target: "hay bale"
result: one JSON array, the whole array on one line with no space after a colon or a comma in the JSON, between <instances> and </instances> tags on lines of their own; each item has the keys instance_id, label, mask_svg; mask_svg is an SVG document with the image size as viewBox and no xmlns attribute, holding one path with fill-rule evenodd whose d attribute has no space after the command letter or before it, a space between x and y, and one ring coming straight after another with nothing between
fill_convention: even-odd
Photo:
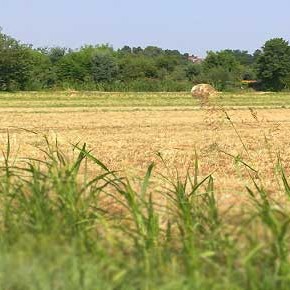
<instances>
[{"instance_id":1,"label":"hay bale","mask_svg":"<svg viewBox=\"0 0 290 290\"><path fill-rule=\"evenodd\" d=\"M205 99L212 95L216 94L218 92L215 89L215 88L208 84L200 84L196 85L192 88L191 93L193 97L202 98L200 99Z\"/></svg>"}]
</instances>

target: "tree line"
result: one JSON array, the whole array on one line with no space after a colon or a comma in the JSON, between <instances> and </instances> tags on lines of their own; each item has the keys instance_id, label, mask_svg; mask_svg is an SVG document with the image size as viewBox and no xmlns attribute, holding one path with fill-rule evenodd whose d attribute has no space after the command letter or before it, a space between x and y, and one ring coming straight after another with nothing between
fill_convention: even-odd
<instances>
[{"instance_id":1,"label":"tree line","mask_svg":"<svg viewBox=\"0 0 290 290\"><path fill-rule=\"evenodd\" d=\"M5 91L28 90L66 89L85 90L120 91L182 91L189 90L193 84L202 83L212 84L216 89L224 91L237 90L251 86L255 89L278 91L290 89L290 47L288 41L281 38L275 38L267 41L261 49L256 50L253 54L243 50L224 50L216 52L209 51L204 60L193 63L188 53L182 53L177 50L162 49L154 46L148 46L144 48L124 46L123 48L115 50L110 45L86 45L76 50L60 47L35 48L31 45L24 44L10 36L0 31L0 90Z\"/></svg>"}]
</instances>

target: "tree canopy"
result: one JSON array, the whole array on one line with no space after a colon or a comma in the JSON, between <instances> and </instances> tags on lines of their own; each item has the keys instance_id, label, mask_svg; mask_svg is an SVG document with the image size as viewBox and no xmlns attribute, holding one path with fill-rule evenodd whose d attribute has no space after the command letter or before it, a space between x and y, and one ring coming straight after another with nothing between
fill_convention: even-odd
<instances>
[{"instance_id":1,"label":"tree canopy","mask_svg":"<svg viewBox=\"0 0 290 290\"><path fill-rule=\"evenodd\" d=\"M177 50L163 49L155 46L139 47L131 47L127 45L122 48L115 50L109 45L87 45L75 50L63 47L54 47L36 48L21 43L15 39L5 34L0 29L0 90L8 91L15 90L67 89L65 88L98 90L167 91L189 90L195 84L205 82L213 85L220 90L241 89L241 80L257 80L263 89L272 90L290 89L290 51L289 44L286 40L279 38L272 39L266 42L262 48L257 50L252 54L247 51L237 49L233 50L229 49L215 52L209 51L204 59L191 57L189 53L182 53Z\"/></svg>"},{"instance_id":2,"label":"tree canopy","mask_svg":"<svg viewBox=\"0 0 290 290\"><path fill-rule=\"evenodd\" d=\"M290 79L290 47L288 41L281 38L275 38L266 42L259 54L257 58L257 73L258 77L261 81L265 89L269 89L271 90L278 91L287 87L287 85L289 89Z\"/></svg>"}]
</instances>

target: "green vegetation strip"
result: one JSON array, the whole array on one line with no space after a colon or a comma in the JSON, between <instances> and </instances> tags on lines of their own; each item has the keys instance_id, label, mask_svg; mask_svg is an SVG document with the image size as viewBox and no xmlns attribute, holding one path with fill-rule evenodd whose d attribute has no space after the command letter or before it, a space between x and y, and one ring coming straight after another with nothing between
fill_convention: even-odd
<instances>
[{"instance_id":1,"label":"green vegetation strip","mask_svg":"<svg viewBox=\"0 0 290 290\"><path fill-rule=\"evenodd\" d=\"M173 107L200 107L200 101L191 97L190 93L90 93L81 93L83 92L71 93L58 92L52 93L28 93L0 93L0 108L44 108L89 107L101 108L104 107ZM237 107L290 107L290 93L271 93L263 94L251 93L239 94L223 93L210 99L209 104L214 105Z\"/></svg>"}]
</instances>

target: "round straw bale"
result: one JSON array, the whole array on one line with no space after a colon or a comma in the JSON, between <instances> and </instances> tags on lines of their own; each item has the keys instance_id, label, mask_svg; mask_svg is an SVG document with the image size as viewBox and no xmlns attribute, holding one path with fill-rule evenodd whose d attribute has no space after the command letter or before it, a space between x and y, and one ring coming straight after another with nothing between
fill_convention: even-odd
<instances>
[{"instance_id":1,"label":"round straw bale","mask_svg":"<svg viewBox=\"0 0 290 290\"><path fill-rule=\"evenodd\" d=\"M215 88L208 84L200 84L196 85L192 88L191 93L193 97L200 98L202 99L207 98L212 95L216 94L218 92L215 89Z\"/></svg>"}]
</instances>

